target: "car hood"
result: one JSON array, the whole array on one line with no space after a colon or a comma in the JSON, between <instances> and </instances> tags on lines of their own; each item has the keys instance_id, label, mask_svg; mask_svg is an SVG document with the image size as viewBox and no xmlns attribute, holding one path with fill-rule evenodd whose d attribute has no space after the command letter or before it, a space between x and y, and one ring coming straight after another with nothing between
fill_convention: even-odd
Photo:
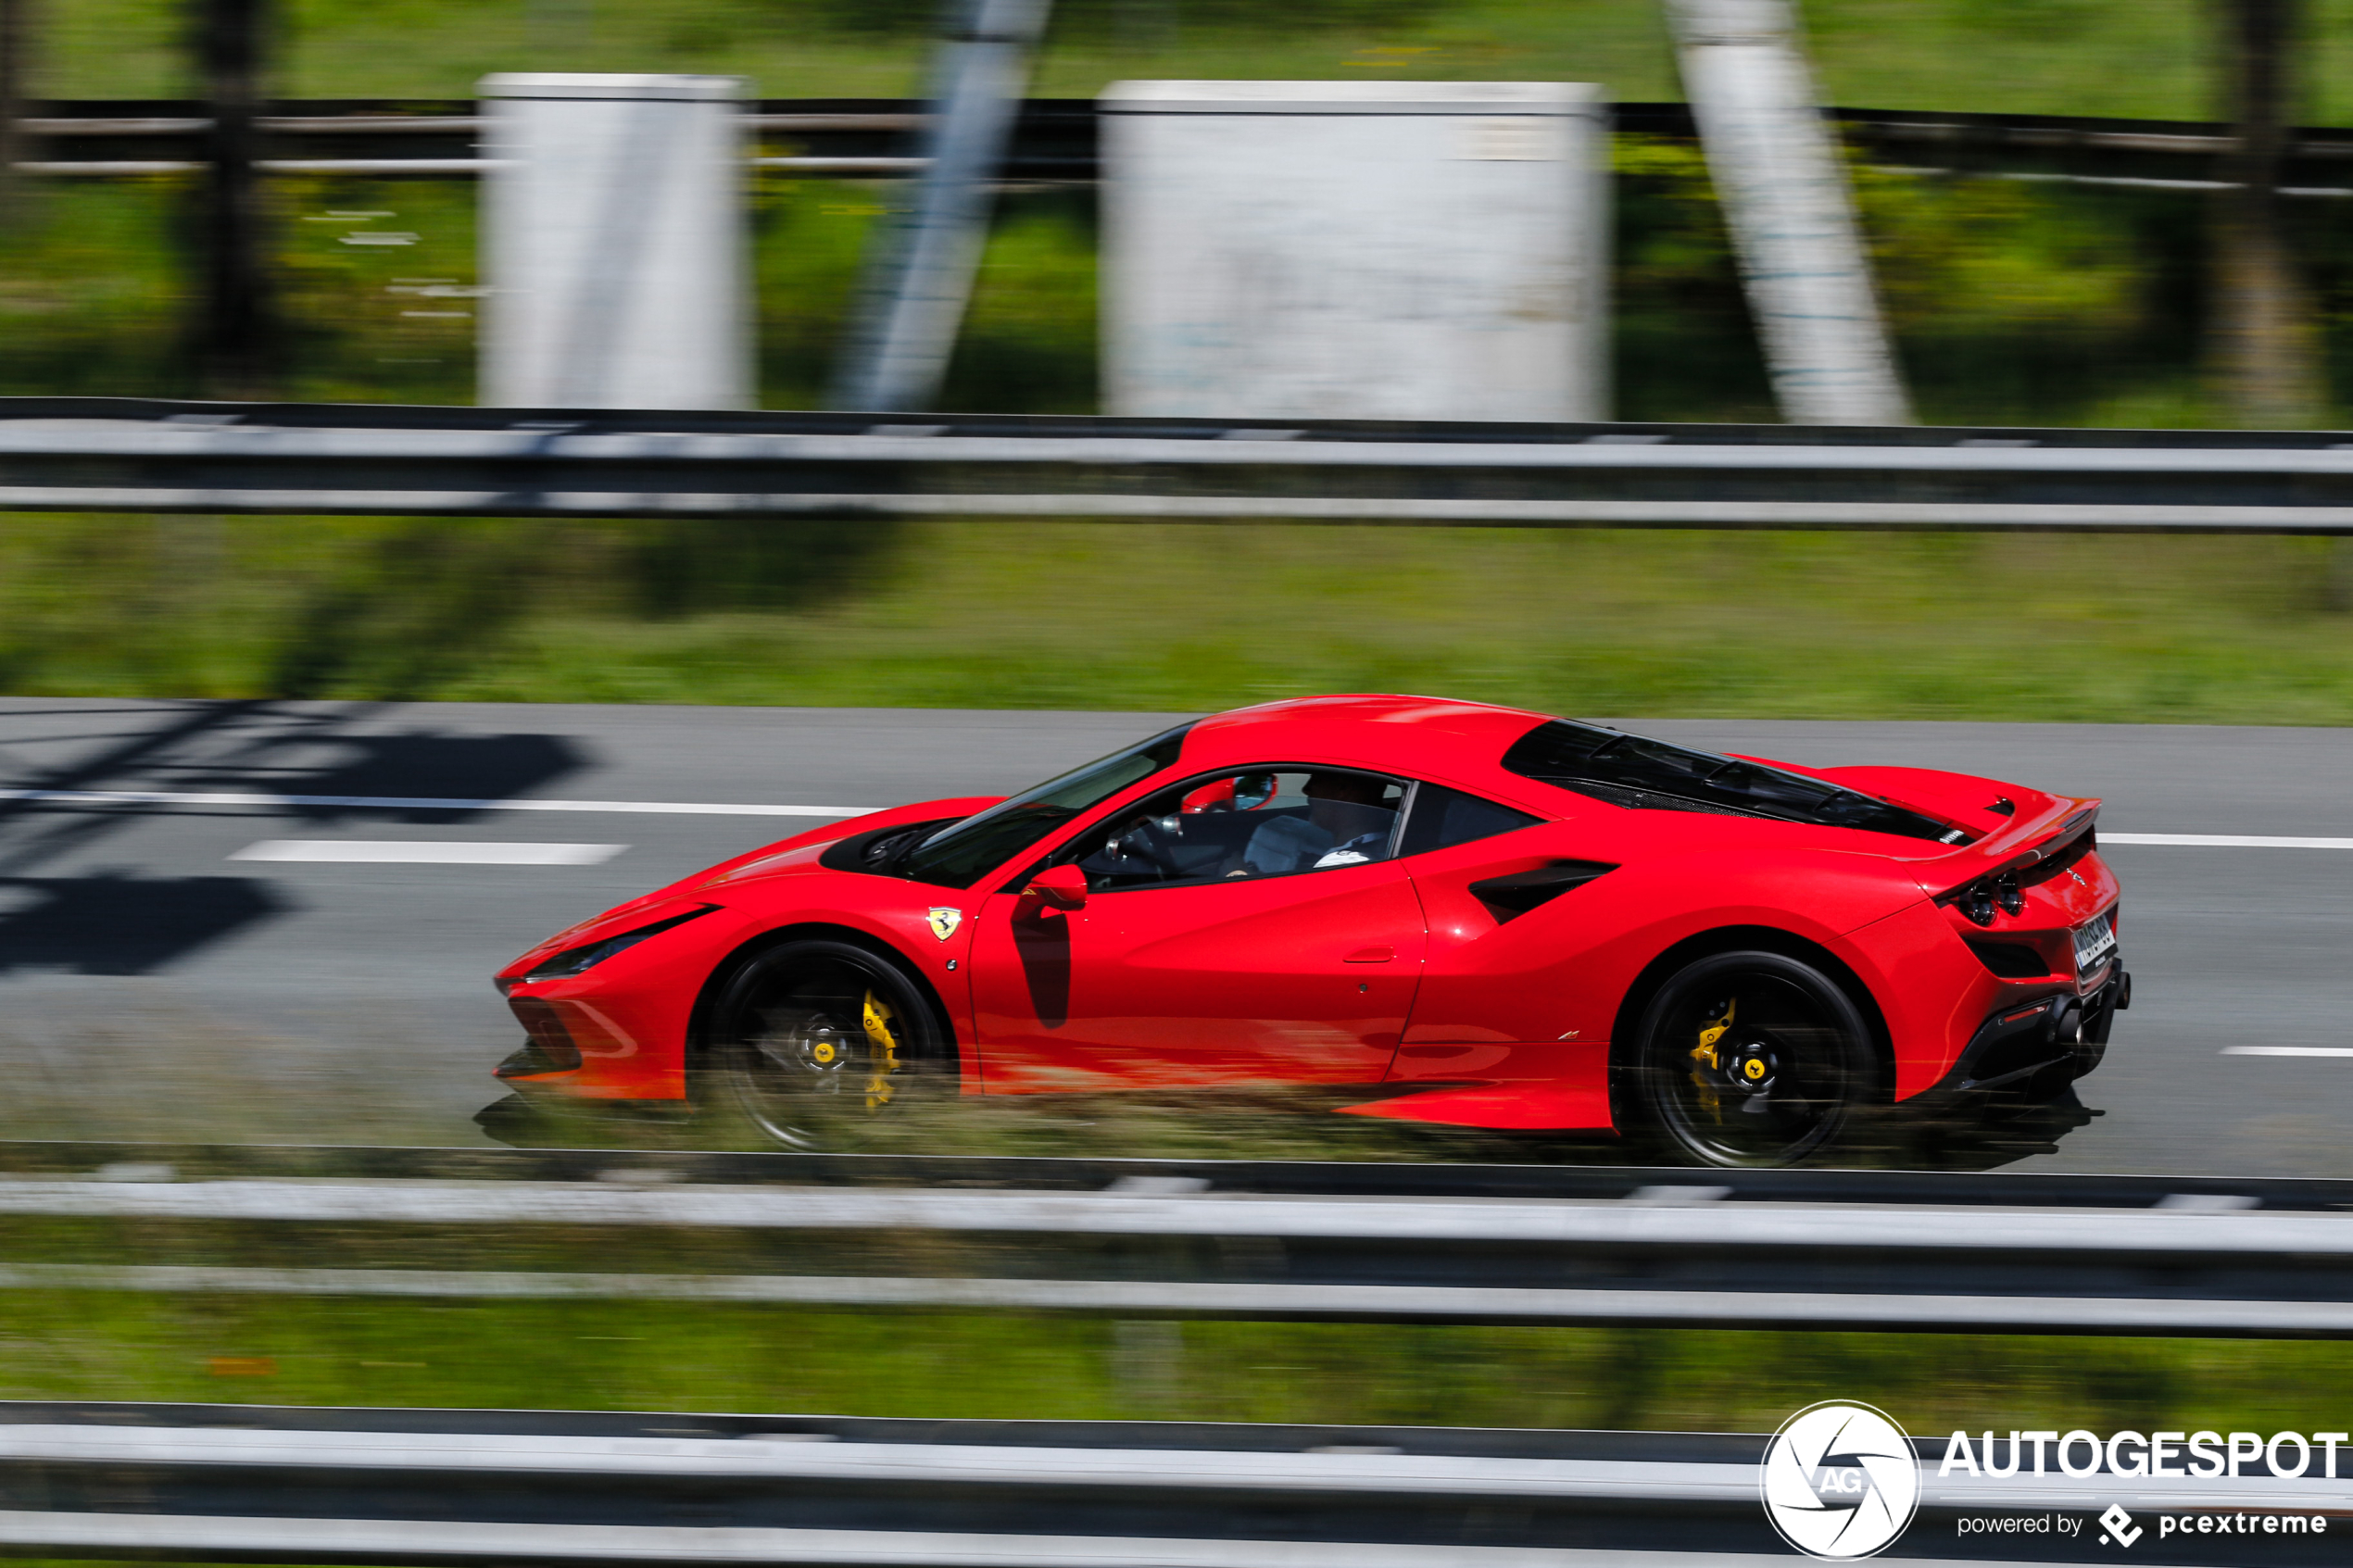
<instances>
[{"instance_id":1,"label":"car hood","mask_svg":"<svg viewBox=\"0 0 2353 1568\"><path fill-rule=\"evenodd\" d=\"M724 903L726 891L794 870L802 851L817 850L842 838L900 823L964 817L997 803L1000 797L971 797L918 802L829 822L739 854L574 923L537 943L516 960L516 964L560 948L622 933L648 919L658 919L686 902Z\"/></svg>"}]
</instances>

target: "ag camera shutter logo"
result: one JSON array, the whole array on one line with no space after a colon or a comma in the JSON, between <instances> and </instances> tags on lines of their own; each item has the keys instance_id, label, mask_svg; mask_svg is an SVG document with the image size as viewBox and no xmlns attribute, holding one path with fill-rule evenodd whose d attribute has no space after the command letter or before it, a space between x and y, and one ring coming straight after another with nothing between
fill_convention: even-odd
<instances>
[{"instance_id":1,"label":"ag camera shutter logo","mask_svg":"<svg viewBox=\"0 0 2353 1568\"><path fill-rule=\"evenodd\" d=\"M1760 1492L1768 1518L1784 1540L1802 1554L1826 1561L1849 1561L1871 1556L1897 1540L1915 1515L1921 1486L1920 1468L1908 1437L1890 1417L1870 1406L1825 1400L1793 1415L1770 1439L1760 1473Z\"/></svg>"}]
</instances>

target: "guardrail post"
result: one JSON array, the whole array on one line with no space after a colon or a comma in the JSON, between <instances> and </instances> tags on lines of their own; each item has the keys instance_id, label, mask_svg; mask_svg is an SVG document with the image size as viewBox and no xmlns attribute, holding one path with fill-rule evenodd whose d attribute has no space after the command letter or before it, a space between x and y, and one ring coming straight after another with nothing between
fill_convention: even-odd
<instances>
[{"instance_id":1,"label":"guardrail post","mask_svg":"<svg viewBox=\"0 0 2353 1568\"><path fill-rule=\"evenodd\" d=\"M1822 115L1800 44L1796 14L1787 0L1668 0L1681 74L1726 216L1778 403L1791 422L1816 424L1907 424L1913 418L1884 331L1837 144Z\"/></svg>"},{"instance_id":2,"label":"guardrail post","mask_svg":"<svg viewBox=\"0 0 2353 1568\"><path fill-rule=\"evenodd\" d=\"M2325 406L2311 301L2299 278L2284 228L2279 191L2281 166L2289 138L2286 110L2293 90L2300 6L2296 0L2230 0L2221 16L2225 94L2236 132L2222 163L2225 188L2219 192L2214 345L2233 421L2255 428L2293 428L2315 422Z\"/></svg>"},{"instance_id":3,"label":"guardrail post","mask_svg":"<svg viewBox=\"0 0 2353 1568\"><path fill-rule=\"evenodd\" d=\"M492 166L484 185L481 278L488 290L483 313L481 403L496 407L710 409L750 407L754 395L743 209L742 81L729 76L495 74L481 82Z\"/></svg>"},{"instance_id":4,"label":"guardrail post","mask_svg":"<svg viewBox=\"0 0 2353 1568\"><path fill-rule=\"evenodd\" d=\"M197 327L199 374L208 396L246 400L269 395L274 365L274 320L263 262L261 198L256 172L265 34L271 19L271 0L202 0L197 43L210 118L203 230L205 248L203 313Z\"/></svg>"},{"instance_id":5,"label":"guardrail post","mask_svg":"<svg viewBox=\"0 0 2353 1568\"><path fill-rule=\"evenodd\" d=\"M925 164L912 205L898 208L878 224L831 405L835 408L898 411L936 406L984 247L990 207L990 182L1003 160L1026 88L1030 56L1046 25L1051 0L958 0L958 19L943 45L931 94L932 124L925 139Z\"/></svg>"},{"instance_id":6,"label":"guardrail post","mask_svg":"<svg viewBox=\"0 0 2353 1568\"><path fill-rule=\"evenodd\" d=\"M27 137L21 121L25 117L29 74L27 57L33 30L30 13L35 0L0 0L0 222L13 222L21 213L22 177L16 166L25 159Z\"/></svg>"}]
</instances>

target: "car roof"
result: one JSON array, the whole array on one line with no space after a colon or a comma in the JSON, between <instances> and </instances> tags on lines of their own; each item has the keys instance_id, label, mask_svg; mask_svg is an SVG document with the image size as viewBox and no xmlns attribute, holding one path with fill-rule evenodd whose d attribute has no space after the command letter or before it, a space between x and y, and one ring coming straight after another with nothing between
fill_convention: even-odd
<instances>
[{"instance_id":1,"label":"car roof","mask_svg":"<svg viewBox=\"0 0 2353 1568\"><path fill-rule=\"evenodd\" d=\"M1215 714L1196 723L1186 738L1181 760L1189 768L1290 760L1349 763L1379 771L1478 783L1507 778L1497 763L1514 741L1554 716L1494 705L1400 694L1352 694L1290 699Z\"/></svg>"}]
</instances>

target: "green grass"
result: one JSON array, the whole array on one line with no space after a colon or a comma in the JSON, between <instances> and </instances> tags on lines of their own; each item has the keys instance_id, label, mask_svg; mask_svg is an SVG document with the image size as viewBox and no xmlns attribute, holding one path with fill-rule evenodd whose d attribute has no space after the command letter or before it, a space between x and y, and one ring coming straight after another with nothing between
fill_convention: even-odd
<instances>
[{"instance_id":1,"label":"green grass","mask_svg":"<svg viewBox=\"0 0 2353 1568\"><path fill-rule=\"evenodd\" d=\"M556 1408L1003 1419L1172 1419L1284 1423L1769 1431L1800 1407L1831 1395L1880 1404L1916 1434L2011 1427L2319 1429L2334 1425L2353 1391L2353 1347L2216 1341L1189 1322L1174 1325L909 1311L840 1311L637 1302L482 1303L10 1291L0 1337L0 1398L491 1408Z\"/></svg>"},{"instance_id":2,"label":"green grass","mask_svg":"<svg viewBox=\"0 0 2353 1568\"><path fill-rule=\"evenodd\" d=\"M1331 690L1420 690L1579 713L2318 724L2353 721L2353 621L2323 605L2339 549L2326 540L1780 533L980 522L847 523L18 518L0 530L0 689L26 695L405 696L505 700L1186 709Z\"/></svg>"}]
</instances>

